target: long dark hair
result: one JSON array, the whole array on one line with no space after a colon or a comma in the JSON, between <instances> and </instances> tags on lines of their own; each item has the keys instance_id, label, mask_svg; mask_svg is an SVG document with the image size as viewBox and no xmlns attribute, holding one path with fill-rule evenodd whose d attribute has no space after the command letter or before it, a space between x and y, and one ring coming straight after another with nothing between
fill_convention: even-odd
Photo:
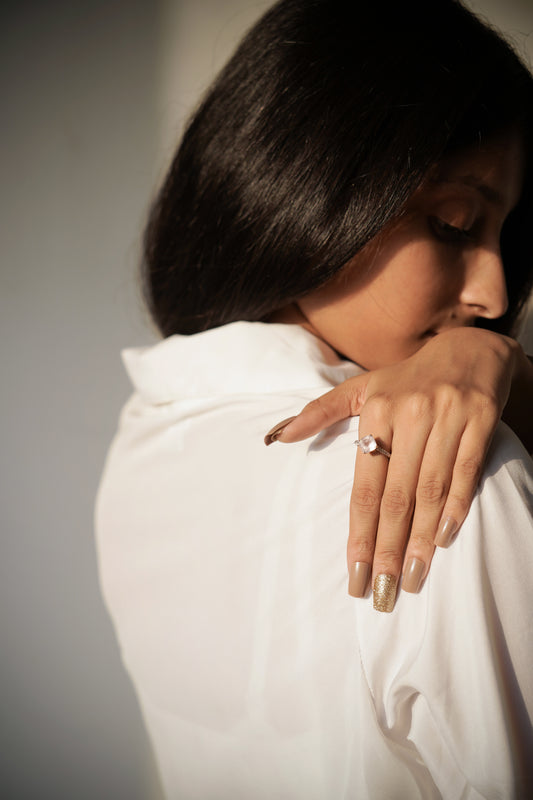
<instances>
[{"instance_id":1,"label":"long dark hair","mask_svg":"<svg viewBox=\"0 0 533 800\"><path fill-rule=\"evenodd\" d=\"M533 78L507 43L455 0L361 0L281 0L254 26L213 85L189 125L150 216L145 236L144 279L145 293L151 312L163 335L190 334L237 320L260 320L329 280L396 215L431 167L448 152L483 141L495 133L517 126L524 132L527 162L532 163ZM528 165L522 200L503 227L502 248L510 301L508 313L490 327L510 332L533 280L531 179Z\"/></svg>"}]
</instances>

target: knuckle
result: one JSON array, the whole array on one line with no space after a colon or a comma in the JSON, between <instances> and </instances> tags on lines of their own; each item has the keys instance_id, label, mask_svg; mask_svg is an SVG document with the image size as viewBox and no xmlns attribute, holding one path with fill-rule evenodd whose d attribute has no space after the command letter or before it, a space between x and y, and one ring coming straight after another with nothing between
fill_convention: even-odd
<instances>
[{"instance_id":1,"label":"knuckle","mask_svg":"<svg viewBox=\"0 0 533 800\"><path fill-rule=\"evenodd\" d=\"M473 406L474 412L473 416L485 419L491 422L499 417L502 409L501 404L497 396L493 394L477 391L474 396L473 401Z\"/></svg>"},{"instance_id":2,"label":"knuckle","mask_svg":"<svg viewBox=\"0 0 533 800\"><path fill-rule=\"evenodd\" d=\"M431 398L420 392L416 392L409 396L407 403L407 407L410 415L416 419L427 415L432 409L433 404Z\"/></svg>"},{"instance_id":3,"label":"knuckle","mask_svg":"<svg viewBox=\"0 0 533 800\"><path fill-rule=\"evenodd\" d=\"M388 395L380 393L374 395L367 400L363 412L365 418L365 422L372 424L380 425L389 424L391 413L391 401Z\"/></svg>"},{"instance_id":4,"label":"knuckle","mask_svg":"<svg viewBox=\"0 0 533 800\"><path fill-rule=\"evenodd\" d=\"M391 487L384 492L381 504L381 509L387 514L392 517L402 519L411 515L413 507L413 502L410 496L400 487Z\"/></svg>"},{"instance_id":5,"label":"knuckle","mask_svg":"<svg viewBox=\"0 0 533 800\"><path fill-rule=\"evenodd\" d=\"M435 477L432 477L422 480L417 489L417 502L426 505L436 505L441 503L445 498L447 490L447 484L442 480Z\"/></svg>"},{"instance_id":6,"label":"knuckle","mask_svg":"<svg viewBox=\"0 0 533 800\"><path fill-rule=\"evenodd\" d=\"M482 469L482 461L476 456L461 459L457 464L457 469L460 475L466 478L471 482L477 484L481 475Z\"/></svg>"},{"instance_id":7,"label":"knuckle","mask_svg":"<svg viewBox=\"0 0 533 800\"><path fill-rule=\"evenodd\" d=\"M340 386L344 388L346 401L348 405L351 417L358 414L364 396L365 386L358 381L357 378L353 378L347 380Z\"/></svg>"},{"instance_id":8,"label":"knuckle","mask_svg":"<svg viewBox=\"0 0 533 800\"><path fill-rule=\"evenodd\" d=\"M379 507L380 497L375 488L367 484L365 484L354 487L351 498L351 506L353 510L365 513L372 513Z\"/></svg>"},{"instance_id":9,"label":"knuckle","mask_svg":"<svg viewBox=\"0 0 533 800\"><path fill-rule=\"evenodd\" d=\"M433 552L434 546L433 539L428 539L427 536L420 533L411 533L409 540L409 549L414 553L424 553L429 550Z\"/></svg>"},{"instance_id":10,"label":"knuckle","mask_svg":"<svg viewBox=\"0 0 533 800\"><path fill-rule=\"evenodd\" d=\"M374 552L375 546L374 540L365 536L359 536L355 535L350 540L348 549L350 557L359 556L357 557L366 556L372 556Z\"/></svg>"},{"instance_id":11,"label":"knuckle","mask_svg":"<svg viewBox=\"0 0 533 800\"><path fill-rule=\"evenodd\" d=\"M378 572L396 572L403 559L403 547L396 546L391 544L391 545L376 547L374 557L374 564Z\"/></svg>"},{"instance_id":12,"label":"knuckle","mask_svg":"<svg viewBox=\"0 0 533 800\"><path fill-rule=\"evenodd\" d=\"M301 413L306 412L306 411L318 416L321 420L325 422L329 419L329 414L330 406L327 400L325 400L325 395L314 399L307 404Z\"/></svg>"},{"instance_id":13,"label":"knuckle","mask_svg":"<svg viewBox=\"0 0 533 800\"><path fill-rule=\"evenodd\" d=\"M482 411L486 411L491 412L496 409L499 405L498 400L496 394L490 393L479 392L477 400L477 404Z\"/></svg>"},{"instance_id":14,"label":"knuckle","mask_svg":"<svg viewBox=\"0 0 533 800\"><path fill-rule=\"evenodd\" d=\"M448 497L446 503L446 509L443 514L445 517L448 513L457 518L465 516L471 504L471 498L458 492L452 492Z\"/></svg>"},{"instance_id":15,"label":"knuckle","mask_svg":"<svg viewBox=\"0 0 533 800\"><path fill-rule=\"evenodd\" d=\"M437 388L437 395L440 405L446 408L451 408L456 403L460 393L459 392L456 386L450 383L444 383Z\"/></svg>"}]
</instances>

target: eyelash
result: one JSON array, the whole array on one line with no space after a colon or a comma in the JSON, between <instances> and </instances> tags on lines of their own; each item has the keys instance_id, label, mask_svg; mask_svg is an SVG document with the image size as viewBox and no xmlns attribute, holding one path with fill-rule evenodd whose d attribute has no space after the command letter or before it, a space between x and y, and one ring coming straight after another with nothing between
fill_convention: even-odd
<instances>
[{"instance_id":1,"label":"eyelash","mask_svg":"<svg viewBox=\"0 0 533 800\"><path fill-rule=\"evenodd\" d=\"M429 225L434 235L440 240L447 243L458 243L458 244L472 241L472 229L463 229L449 224L437 217L429 217Z\"/></svg>"}]
</instances>

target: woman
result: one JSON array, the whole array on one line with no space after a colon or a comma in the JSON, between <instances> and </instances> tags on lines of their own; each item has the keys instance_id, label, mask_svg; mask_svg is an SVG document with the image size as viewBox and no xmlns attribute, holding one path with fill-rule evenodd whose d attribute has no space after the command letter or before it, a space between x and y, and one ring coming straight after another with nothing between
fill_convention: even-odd
<instances>
[{"instance_id":1,"label":"woman","mask_svg":"<svg viewBox=\"0 0 533 800\"><path fill-rule=\"evenodd\" d=\"M252 29L205 99L187 131L152 213L146 237L146 282L149 304L165 340L151 349L126 351L125 362L137 392L125 408L100 489L97 517L102 582L126 662L137 690L169 797L228 798L478 798L527 796L531 790L532 632L528 616L533 578L532 472L527 452L506 426L495 427L503 411L526 445L531 446L532 367L510 334L532 283L532 247L527 225L531 209L532 78L506 44L455 1L381 3L362 10L339 0L282 0ZM270 431L266 438L299 443L265 450L261 438L274 419L288 418L308 400L304 415ZM344 556L350 506L349 593L363 599L372 576L375 603L346 597ZM374 454L358 453L352 503L350 497L354 445L372 433L378 441ZM435 542L448 545L462 521L461 534L429 567ZM488 450L481 485L467 513ZM330 426L310 442L301 439Z\"/></svg>"}]
</instances>

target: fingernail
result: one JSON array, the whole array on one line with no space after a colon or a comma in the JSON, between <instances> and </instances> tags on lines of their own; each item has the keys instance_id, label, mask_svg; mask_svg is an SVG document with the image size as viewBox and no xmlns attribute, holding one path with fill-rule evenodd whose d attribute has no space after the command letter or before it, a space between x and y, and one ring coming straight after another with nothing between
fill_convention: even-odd
<instances>
[{"instance_id":1,"label":"fingernail","mask_svg":"<svg viewBox=\"0 0 533 800\"><path fill-rule=\"evenodd\" d=\"M349 575L348 594L353 597L360 598L365 597L371 565L364 562L356 562L350 566Z\"/></svg>"},{"instance_id":2,"label":"fingernail","mask_svg":"<svg viewBox=\"0 0 533 800\"><path fill-rule=\"evenodd\" d=\"M393 611L396 596L397 578L393 575L385 574L381 574L376 576L373 587L373 606L375 610L389 613Z\"/></svg>"},{"instance_id":3,"label":"fingernail","mask_svg":"<svg viewBox=\"0 0 533 800\"><path fill-rule=\"evenodd\" d=\"M277 440L283 431L283 430L297 417L293 416L280 422L276 425L265 435L264 439L264 443L268 446Z\"/></svg>"},{"instance_id":4,"label":"fingernail","mask_svg":"<svg viewBox=\"0 0 533 800\"><path fill-rule=\"evenodd\" d=\"M446 548L452 543L458 528L456 520L450 517L446 517L441 521L435 540L435 544L440 547Z\"/></svg>"},{"instance_id":5,"label":"fingernail","mask_svg":"<svg viewBox=\"0 0 533 800\"><path fill-rule=\"evenodd\" d=\"M425 569L425 563L417 558L413 557L408 560L403 574L402 589L411 593L417 593L421 586L424 577Z\"/></svg>"}]
</instances>

